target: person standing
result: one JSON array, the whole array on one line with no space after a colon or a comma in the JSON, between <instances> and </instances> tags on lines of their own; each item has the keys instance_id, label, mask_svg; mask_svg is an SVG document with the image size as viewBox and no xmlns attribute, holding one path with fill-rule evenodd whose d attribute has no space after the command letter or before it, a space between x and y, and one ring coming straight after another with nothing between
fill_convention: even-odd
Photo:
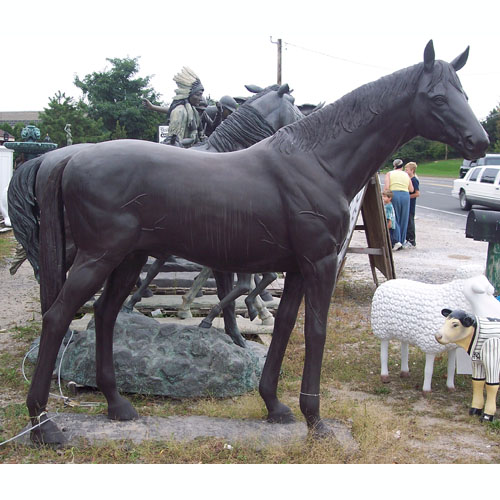
<instances>
[{"instance_id":1,"label":"person standing","mask_svg":"<svg viewBox=\"0 0 500 500\"><path fill-rule=\"evenodd\" d=\"M400 158L393 161L394 170L387 173L384 182L384 190L388 189L393 192L393 198L392 203L395 211L397 227L395 236L396 242L393 248L395 250L401 249L406 240L406 236L409 216L410 199L410 195L414 190L413 185L409 176L403 169L403 162Z\"/></svg>"},{"instance_id":2,"label":"person standing","mask_svg":"<svg viewBox=\"0 0 500 500\"><path fill-rule=\"evenodd\" d=\"M414 190L410 195L410 204L408 224L407 232L406 241L403 246L405 248L416 248L415 224L416 198L419 197L419 180L416 174L417 164L414 162L410 162L406 164L405 169L411 180Z\"/></svg>"}]
</instances>

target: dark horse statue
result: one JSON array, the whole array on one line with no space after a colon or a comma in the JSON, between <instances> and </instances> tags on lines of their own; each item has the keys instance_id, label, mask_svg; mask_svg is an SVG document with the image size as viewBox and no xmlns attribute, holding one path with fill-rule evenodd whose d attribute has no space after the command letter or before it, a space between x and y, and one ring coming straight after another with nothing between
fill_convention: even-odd
<instances>
[{"instance_id":1,"label":"dark horse statue","mask_svg":"<svg viewBox=\"0 0 500 500\"><path fill-rule=\"evenodd\" d=\"M305 357L299 405L313 436L327 436L333 433L320 418L320 377L329 305L336 281L337 253L348 231L349 203L393 152L417 135L449 144L470 160L483 155L490 141L470 108L456 73L467 61L468 49L451 63L435 60L433 45L430 41L425 50L423 63L396 72L364 86L247 149L226 154L205 153L132 140L109 141L82 150L53 169L40 196L40 275L43 322L38 358L26 403L34 428L30 434L33 442L64 443L64 435L46 413L51 378L60 344L77 310L105 283L104 291L95 304L97 382L108 402L108 418L120 420L136 419L137 411L117 391L113 363L113 326L122 304L135 283L148 255L164 257L167 252L218 270L245 273L286 271L284 288L259 388L268 411L268 422L285 423L295 420L290 409L278 400L277 387L283 357L302 299L305 294ZM77 250L75 260L66 278L65 265L64 208Z\"/></svg>"}]
</instances>

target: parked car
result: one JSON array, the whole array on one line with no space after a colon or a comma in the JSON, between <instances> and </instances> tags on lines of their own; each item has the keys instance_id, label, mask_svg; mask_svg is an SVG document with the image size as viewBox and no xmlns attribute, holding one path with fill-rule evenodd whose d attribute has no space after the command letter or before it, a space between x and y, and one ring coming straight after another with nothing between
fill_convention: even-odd
<instances>
[{"instance_id":1,"label":"parked car","mask_svg":"<svg viewBox=\"0 0 500 500\"><path fill-rule=\"evenodd\" d=\"M452 196L459 199L460 207L463 210L469 210L475 204L484 206L500 210L500 161L499 164L488 166L477 166L471 169L463 179L457 179L453 181ZM500 155L496 155L500 160Z\"/></svg>"},{"instance_id":2,"label":"parked car","mask_svg":"<svg viewBox=\"0 0 500 500\"><path fill-rule=\"evenodd\" d=\"M459 171L459 177L461 178L465 177L465 176L470 169L476 166L496 165L500 165L500 154L493 153L495 154L487 154L486 156L476 160L466 160L464 159Z\"/></svg>"},{"instance_id":3,"label":"parked car","mask_svg":"<svg viewBox=\"0 0 500 500\"><path fill-rule=\"evenodd\" d=\"M468 171L472 168L477 165L477 160L465 160L464 158L462 165L460 166L459 175L460 178L464 178Z\"/></svg>"}]
</instances>

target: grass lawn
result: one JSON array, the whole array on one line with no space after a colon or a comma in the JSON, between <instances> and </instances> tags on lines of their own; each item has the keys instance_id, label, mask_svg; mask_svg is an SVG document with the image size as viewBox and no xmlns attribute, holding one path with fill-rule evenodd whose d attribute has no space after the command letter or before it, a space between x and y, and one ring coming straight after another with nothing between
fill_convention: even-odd
<instances>
[{"instance_id":1,"label":"grass lawn","mask_svg":"<svg viewBox=\"0 0 500 500\"><path fill-rule=\"evenodd\" d=\"M0 234L0 263L5 263L6 258L11 257L15 247L16 242L14 237L12 231Z\"/></svg>"},{"instance_id":2,"label":"grass lawn","mask_svg":"<svg viewBox=\"0 0 500 500\"><path fill-rule=\"evenodd\" d=\"M451 159L449 160L433 161L433 162L418 164L417 175L421 176L444 177L459 178L459 168L462 163L462 159Z\"/></svg>"},{"instance_id":3,"label":"grass lawn","mask_svg":"<svg viewBox=\"0 0 500 500\"><path fill-rule=\"evenodd\" d=\"M417 174L419 176L442 177L459 178L459 168L462 163L463 159L451 159L447 160L433 161L425 163L418 163ZM386 172L389 170L385 169L382 171Z\"/></svg>"}]
</instances>

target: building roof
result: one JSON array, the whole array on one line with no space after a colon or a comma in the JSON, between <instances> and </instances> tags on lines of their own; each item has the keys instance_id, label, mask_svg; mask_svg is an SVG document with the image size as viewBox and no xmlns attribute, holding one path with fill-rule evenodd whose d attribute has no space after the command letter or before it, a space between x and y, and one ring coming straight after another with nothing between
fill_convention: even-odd
<instances>
[{"instance_id":1,"label":"building roof","mask_svg":"<svg viewBox=\"0 0 500 500\"><path fill-rule=\"evenodd\" d=\"M24 123L28 123L32 122L35 123L40 121L39 115L41 111L0 111L0 123L5 122L13 125L20 122Z\"/></svg>"}]
</instances>

